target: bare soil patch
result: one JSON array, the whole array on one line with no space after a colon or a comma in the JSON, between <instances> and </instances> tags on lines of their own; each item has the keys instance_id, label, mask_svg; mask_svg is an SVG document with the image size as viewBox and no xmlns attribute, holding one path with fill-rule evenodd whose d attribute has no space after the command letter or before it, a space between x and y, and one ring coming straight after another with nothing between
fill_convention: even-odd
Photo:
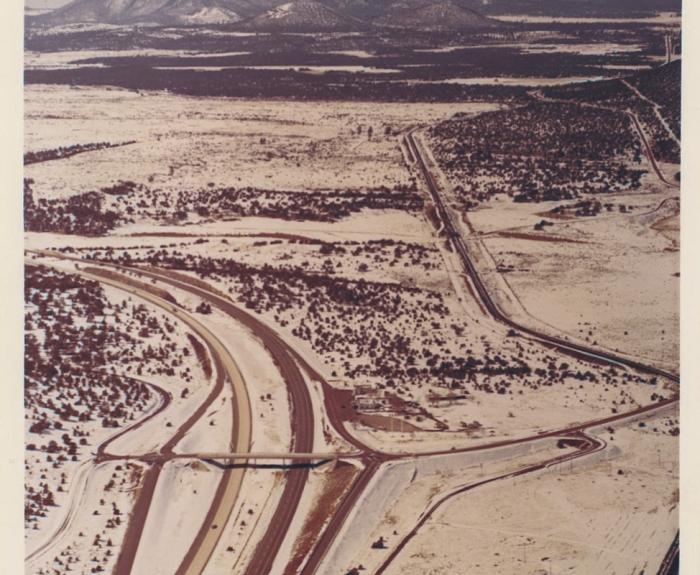
<instances>
[{"instance_id":1,"label":"bare soil patch","mask_svg":"<svg viewBox=\"0 0 700 575\"><path fill-rule=\"evenodd\" d=\"M503 231L496 234L500 237L536 241L556 243L567 243L584 244L589 242L556 236L541 234L531 234L520 232L511 232Z\"/></svg>"},{"instance_id":2,"label":"bare soil patch","mask_svg":"<svg viewBox=\"0 0 700 575\"><path fill-rule=\"evenodd\" d=\"M357 419L358 422L366 426L380 431L399 432L403 433L408 432L420 432L425 430L399 418L389 416L374 414L360 414Z\"/></svg>"},{"instance_id":3,"label":"bare soil patch","mask_svg":"<svg viewBox=\"0 0 700 575\"><path fill-rule=\"evenodd\" d=\"M302 562L311 549L313 544L317 539L327 519L333 514L358 473L357 468L351 464L340 461L328 475L324 486L311 513L307 518L301 533L301 537L297 541L290 561L287 565L283 575L294 575L298 572Z\"/></svg>"}]
</instances>

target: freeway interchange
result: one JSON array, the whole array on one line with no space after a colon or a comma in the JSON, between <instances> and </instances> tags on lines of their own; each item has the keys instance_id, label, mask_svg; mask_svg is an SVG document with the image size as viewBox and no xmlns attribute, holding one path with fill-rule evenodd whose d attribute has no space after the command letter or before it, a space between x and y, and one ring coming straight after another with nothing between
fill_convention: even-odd
<instances>
[{"instance_id":1,"label":"freeway interchange","mask_svg":"<svg viewBox=\"0 0 700 575\"><path fill-rule=\"evenodd\" d=\"M333 392L333 386L277 331L204 282L172 271L151 267L130 267L91 260L110 274L76 269L76 273L131 294L155 306L181 322L203 339L214 361L216 380L209 394L188 419L178 427L156 453L127 455L110 453L109 445L116 437L98 447L94 463L124 460L138 461L146 467L114 573L121 575L132 573L146 522L164 465L175 460L199 460L226 463L207 512L175 575L198 575L205 572L222 535L221 527L230 521L248 468L267 465L284 471L284 485L263 535L251 544L249 562L240 572L252 575L275 573L279 566L278 558L287 539L294 535L294 526L312 467L336 460L351 461L359 469L336 507L326 517L321 530L298 570L304 575L324 573L325 561L359 505L387 464L433 457L455 457L542 441L543 437L565 442L571 451L478 481L470 481L446 493L426 510L411 530L404 534L374 573L384 573L426 523L447 501L494 483L538 472L604 451L608 444L590 430L651 415L676 406L678 396L611 416L548 431L533 436L493 441L482 445L452 449L392 452L372 447L352 433L347 417ZM230 349L199 319L179 305L162 299L162 287L205 301L229 319L253 333L273 359L285 383L290 404L292 441L290 451L256 452L251 448L254 420L251 411L249 382L245 381L236 363L236 349ZM481 305L494 321L516 331L522 336L573 357L637 371L679 383L677 375L639 361L571 341L514 321L500 309L470 256L469 248L441 195L439 186L413 129L404 135L409 159L416 167L436 208L443 233L456 252ZM209 409L226 385L230 387L234 414L229 451L175 452L176 446ZM322 415L348 448L334 451L316 447L315 428ZM55 252L45 251L33 253L47 261L58 259L79 264L85 261ZM317 384L322 392L322 404L314 406L308 383ZM29 563L51 548L49 544L28 556ZM160 410L168 408L168 395L163 390ZM134 284L134 276L152 282ZM126 435L142 421L118 434ZM63 536L59 529L54 538Z\"/></svg>"}]
</instances>

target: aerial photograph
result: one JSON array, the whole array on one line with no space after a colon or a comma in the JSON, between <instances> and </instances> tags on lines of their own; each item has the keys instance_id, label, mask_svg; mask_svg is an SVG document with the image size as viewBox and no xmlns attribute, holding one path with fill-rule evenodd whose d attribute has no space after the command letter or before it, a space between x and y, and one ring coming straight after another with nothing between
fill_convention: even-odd
<instances>
[{"instance_id":1,"label":"aerial photograph","mask_svg":"<svg viewBox=\"0 0 700 575\"><path fill-rule=\"evenodd\" d=\"M24 571L25 575L678 575L680 558L679 487L682 0L24 0L23 127L23 199L23 444Z\"/></svg>"}]
</instances>

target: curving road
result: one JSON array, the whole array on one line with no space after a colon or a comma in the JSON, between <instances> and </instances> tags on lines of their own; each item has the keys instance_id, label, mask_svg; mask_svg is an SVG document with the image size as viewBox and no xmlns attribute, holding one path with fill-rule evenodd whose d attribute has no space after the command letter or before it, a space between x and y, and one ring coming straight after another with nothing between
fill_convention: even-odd
<instances>
[{"instance_id":1,"label":"curving road","mask_svg":"<svg viewBox=\"0 0 700 575\"><path fill-rule=\"evenodd\" d=\"M313 451L315 415L306 382L297 364L300 359L274 331L252 315L237 307L228 299L203 282L179 273L155 268L147 269L105 264L116 270L128 270L149 278L154 279L201 298L253 332L261 340L272 357L286 383L291 407L292 434L293 440L292 453L309 453ZM246 572L251 575L261 575L270 572L275 559L292 522L308 478L309 468L303 467L287 470L285 487L265 534L256 547ZM186 556L176 575L189 575L202 572L213 550L211 531L211 525L225 525L224 517L211 511ZM191 425L183 426L161 454L167 456L173 447L205 412L222 388L223 382L218 382L208 401L202 405L191 419ZM215 496L213 508L219 509L230 504L231 494L226 495L223 480ZM154 486L151 481L145 481L146 501L150 503ZM84 262L78 258L50 252L50 256ZM303 359L301 363L307 372L319 375ZM198 551L203 545L208 549L208 553ZM158 473L162 460L154 466ZM234 453L249 450L233 448ZM129 291L134 282L130 277ZM168 305L168 311L175 309L172 305ZM242 475L242 470L233 470ZM221 372L217 364L217 374Z\"/></svg>"},{"instance_id":2,"label":"curving road","mask_svg":"<svg viewBox=\"0 0 700 575\"><path fill-rule=\"evenodd\" d=\"M314 431L314 416L311 398L304 378L297 364L295 355L291 354L288 347L274 331L255 317L237 307L228 299L216 293L196 280L184 275L164 270L135 268L134 271L200 297L239 323L245 326L260 338L273 359L284 379L288 389L291 413L293 445L291 451L297 453L308 453L313 451ZM252 575L262 575L270 572L274 561L288 531L297 509L308 478L309 468L287 469L285 487L265 534L258 544L248 565L246 572ZM178 575L186 573L178 571Z\"/></svg>"},{"instance_id":3,"label":"curving road","mask_svg":"<svg viewBox=\"0 0 700 575\"><path fill-rule=\"evenodd\" d=\"M620 420L658 409L678 401L677 396L659 403L591 422L528 437L468 448L420 453L389 454L374 450L356 439L346 428L342 410L333 397L333 387L274 331L251 315L232 304L230 300L203 282L175 272L153 268L130 268L109 263L103 263L113 268L130 270L201 297L253 331L265 344L285 377L290 394L295 452L310 452L313 444L313 412L308 391L299 366L312 378L321 383L324 393L324 406L330 423L345 440L359 450L364 467L337 508L309 555L301 571L303 575L316 573L352 510L383 463L392 459L484 450L511 444L528 442L548 436L569 436L581 434L588 428ZM469 256L468 249L440 196L438 186L416 141L413 130L405 135L405 144L425 179L439 215L444 230L459 256L482 304L495 320L521 332L531 338L575 357L631 368L678 382L677 375L611 353L564 340L517 323L507 317L493 301ZM247 570L248 575L269 573L294 516L308 475L308 469L299 469L289 473L285 490L266 533L256 549ZM422 525L437 508L451 498L484 484L484 482L465 486L441 499L422 521ZM605 446L588 437L584 447L566 458L581 457ZM560 461L559 457L521 470L517 474L533 472ZM419 524L408 536L401 549L420 528ZM84 261L52 252L47 255ZM507 478L511 474L486 481ZM182 570L177 573L200 573Z\"/></svg>"},{"instance_id":4,"label":"curving road","mask_svg":"<svg viewBox=\"0 0 700 575\"><path fill-rule=\"evenodd\" d=\"M476 482L461 486L445 495L432 505L426 512L422 514L418 522L414 527L396 546L376 571L374 575L382 575L402 551L431 517L446 503L453 498L488 484L540 471L552 466L563 464L605 449L606 445L604 441L582 434L570 436L581 442L577 451L550 459L542 462L527 466L516 471L507 473Z\"/></svg>"},{"instance_id":5,"label":"curving road","mask_svg":"<svg viewBox=\"0 0 700 575\"><path fill-rule=\"evenodd\" d=\"M207 398L163 446L159 453L172 456L174 447L204 415L223 390L225 381L229 381L233 390L232 406L234 411L230 444L235 452L249 452L251 436L251 414L250 403L244 382L236 363L222 342L200 322L171 303L149 291L147 286L135 287L128 277L120 282L116 276L106 277L81 270L75 272L88 278L131 293L160 308L181 321L204 340L209 349L216 368L216 382ZM224 470L210 508L194 542L178 570L178 574L202 573L221 535L222 530L212 529L213 524L223 525L228 521L239 492L245 469L238 468ZM144 474L142 485L132 511L125 536L114 571L115 575L127 575L131 573L162 467L164 461L155 461Z\"/></svg>"},{"instance_id":6,"label":"curving road","mask_svg":"<svg viewBox=\"0 0 700 575\"><path fill-rule=\"evenodd\" d=\"M106 450L113 442L127 434L141 427L167 409L172 400L171 394L155 384L129 377L123 377L123 379L136 381L153 389L160 398L159 403L137 421L127 426L117 433L109 437L97 446L95 461L87 460L82 462L72 483L69 494L68 505L63 521L47 540L25 556L25 563L29 565L58 544L69 530L79 509L79 504L81 497L90 478L90 472L105 459ZM25 266L30 267L38 265L33 262L26 261Z\"/></svg>"},{"instance_id":7,"label":"curving road","mask_svg":"<svg viewBox=\"0 0 700 575\"><path fill-rule=\"evenodd\" d=\"M559 337L545 333L519 323L511 319L502 312L489 293L469 255L468 248L439 193L439 188L415 139L415 130L406 134L407 141L418 161L419 168L424 176L430 193L444 227L449 240L460 257L464 270L471 279L481 302L485 308L496 321L531 337L543 343L549 344L565 354L588 360L599 361L620 366L626 366L644 373L662 377L678 383L679 379L678 375L628 358L595 348L571 342Z\"/></svg>"},{"instance_id":8,"label":"curving road","mask_svg":"<svg viewBox=\"0 0 700 575\"><path fill-rule=\"evenodd\" d=\"M556 103L575 104L582 107L592 108L626 114L631 121L638 135L644 149L645 155L649 161L658 179L668 187L679 189L681 185L669 181L662 172L646 135L636 114L628 110L623 110L610 106L606 106L573 100L569 100L545 97L541 91L534 91L530 95L543 102L554 102ZM632 90L636 91L628 82L623 80L622 83ZM662 121L663 125L668 129L666 122Z\"/></svg>"}]
</instances>

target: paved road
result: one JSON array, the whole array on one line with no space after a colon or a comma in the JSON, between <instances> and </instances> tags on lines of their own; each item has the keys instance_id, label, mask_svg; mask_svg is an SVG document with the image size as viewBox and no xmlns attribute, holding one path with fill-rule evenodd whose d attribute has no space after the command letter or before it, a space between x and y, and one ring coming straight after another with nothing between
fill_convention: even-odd
<instances>
[{"instance_id":1,"label":"paved road","mask_svg":"<svg viewBox=\"0 0 700 575\"><path fill-rule=\"evenodd\" d=\"M215 293L209 286L182 274L153 268L144 270L139 267L139 273L200 297L238 322L246 326L261 339L283 377L286 383L290 398L293 443L292 451L298 453L308 453L313 450L314 430L314 416L311 398L304 378L297 364L295 355L291 354L288 347L274 331L250 314L235 306L229 299ZM252 575L263 575L270 572L275 559L285 538L297 509L310 472L308 468L295 468L287 470L285 487L265 534L258 544L248 565L246 572ZM177 575L200 573L204 566L200 561L196 568L201 570L179 570Z\"/></svg>"},{"instance_id":2,"label":"paved road","mask_svg":"<svg viewBox=\"0 0 700 575\"><path fill-rule=\"evenodd\" d=\"M679 542L680 534L678 531L658 571L657 575L678 575L679 571L679 561L680 557L679 548L680 540Z\"/></svg>"},{"instance_id":3,"label":"paved road","mask_svg":"<svg viewBox=\"0 0 700 575\"><path fill-rule=\"evenodd\" d=\"M313 440L313 423L314 419L309 392L298 368L297 363L314 379L321 383L324 393L324 406L329 422L343 439L366 455L363 459L364 466L314 547L301 573L313 573L322 560L355 503L383 461L391 457L374 451L351 434L345 427L340 408L333 399L333 391L329 383L299 354L281 339L277 333L253 316L237 307L229 300L213 292L211 288L192 278L175 272L150 268L146 271L138 269L144 275L198 295L248 327L261 339L275 360L288 385L293 411L292 421L296 439L295 450L300 452L309 451ZM260 575L269 573L293 519L308 477L309 469L289 470L285 489L267 531L258 545L245 573L251 575Z\"/></svg>"},{"instance_id":4,"label":"paved road","mask_svg":"<svg viewBox=\"0 0 700 575\"><path fill-rule=\"evenodd\" d=\"M539 341L553 346L563 353L587 360L592 360L631 368L647 374L666 378L675 382L679 382L678 375L628 358L581 344L570 342L562 338L541 332L527 326L517 323L504 314L495 302L488 291L471 259L467 246L459 231L439 192L439 188L420 148L416 143L415 130L406 134L407 141L418 161L419 167L427 183L432 198L444 227L446 235L460 257L464 270L471 279L481 302L490 315L497 321Z\"/></svg>"},{"instance_id":5,"label":"paved road","mask_svg":"<svg viewBox=\"0 0 700 575\"><path fill-rule=\"evenodd\" d=\"M28 568L48 551L56 546L69 531L80 507L80 502L91 473L95 467L105 460L105 454L108 448L113 442L127 434L141 427L146 423L167 409L172 399L170 394L153 383L137 380L141 383L153 389L160 398L159 404L143 417L110 437L97 446L95 461L86 460L82 463L78 473L73 480L70 490L70 494L64 518L58 527L45 542L26 555L25 562ZM25 266L37 266L35 262L27 261ZM131 380L135 378L124 377L123 379Z\"/></svg>"},{"instance_id":6,"label":"paved road","mask_svg":"<svg viewBox=\"0 0 700 575\"><path fill-rule=\"evenodd\" d=\"M664 38L666 57L665 56L666 63L670 63L673 58L673 44L672 35L667 33Z\"/></svg>"},{"instance_id":7,"label":"paved road","mask_svg":"<svg viewBox=\"0 0 700 575\"><path fill-rule=\"evenodd\" d=\"M659 168L657 161L654 155L645 133L637 116L637 115L631 112L626 112L631 119L642 141L646 151L646 155L659 179L669 187L680 188L679 184L669 181Z\"/></svg>"},{"instance_id":8,"label":"paved road","mask_svg":"<svg viewBox=\"0 0 700 575\"><path fill-rule=\"evenodd\" d=\"M542 333L513 321L502 313L491 297L481 279L469 255L466 245L440 195L439 188L422 152L415 139L415 129L406 134L406 144L411 150L425 179L449 240L455 248L461 259L465 270L472 280L482 304L495 320L530 336L539 341L552 345L564 353L607 363L626 366L645 373L665 378L680 384L680 378L675 374L597 349L569 342L557 337ZM380 567L376 575L384 573L391 563L437 509L451 498L491 482L540 470L544 467L585 456L606 447L599 440L586 436L588 443L584 448L571 455L528 467L513 474L508 474L465 486L445 496L432 506L415 527L399 544ZM674 395L671 399L639 408L631 412L616 415L563 430L559 434L584 434L586 429L624 420L643 413L649 413L680 401L678 395ZM664 562L672 565L675 559L672 547ZM538 436L545 437L551 433Z\"/></svg>"},{"instance_id":9,"label":"paved road","mask_svg":"<svg viewBox=\"0 0 700 575\"><path fill-rule=\"evenodd\" d=\"M506 445L531 441L548 436L577 434L589 427L619 420L636 414L654 410L677 401L675 397L664 402L566 429L514 440L499 441L492 444L463 449L407 454L388 454L373 450L358 440L345 428L343 415L333 397L331 386L294 350L290 347L270 328L246 312L236 307L226 298L219 295L209 286L193 278L165 270L136 268L132 270L200 296L252 329L263 341L281 366L286 364L286 377L300 365L314 379L322 383L324 394L324 406L331 424L345 440L363 452L363 469L340 504L313 548L301 572L304 575L311 575L317 571L353 508L382 463L391 459L484 450ZM437 186L412 133L406 135L406 143L425 178L446 232L462 259L465 269L472 279L482 303L495 319L528 335L534 339L553 346L565 353L586 359L630 367L678 382L676 375L612 354L563 340L517 324L503 314L490 297L468 255L467 249L439 195ZM294 480L295 490L288 489L295 475L288 479L287 488L263 541L256 550L255 556L262 557L258 563L250 563L247 574L268 573L281 544L285 537L302 493L307 476L303 474L303 481ZM308 395L305 383L301 377L289 388ZM283 503L286 499L292 503L286 510ZM296 413L293 419L298 425L300 413ZM309 410L309 420L313 420L313 413ZM469 485L464 491L478 487ZM530 471L541 468L534 465ZM280 363L278 356L286 359ZM447 499L458 494L448 494ZM293 401L294 411L297 404Z\"/></svg>"},{"instance_id":10,"label":"paved road","mask_svg":"<svg viewBox=\"0 0 700 575\"><path fill-rule=\"evenodd\" d=\"M299 365L314 379L322 384L324 391L324 402L329 422L346 441L360 450L370 451L365 445L354 437L345 429L339 407L333 400L331 386L306 360L290 347L269 327L247 312L237 307L226 297L204 282L170 270L135 268L108 263L102 264L116 270L128 270L149 278L163 282L202 298L248 328L262 340L284 378L289 391L292 414L292 428L294 440L293 451L306 454L312 450L314 431L314 415L309 391L300 370ZM288 470L285 488L265 534L257 546L246 572L251 575L261 575L270 572L277 554L287 534L302 495L309 473L308 468ZM39 254L86 264L85 260L50 251L38 251ZM368 481L370 477L364 479L363 475L369 475L374 472L374 467L369 470L365 469L357 480Z\"/></svg>"},{"instance_id":11,"label":"paved road","mask_svg":"<svg viewBox=\"0 0 700 575\"><path fill-rule=\"evenodd\" d=\"M673 381L678 382L677 375L613 354L566 341L560 338L542 333L513 321L501 312L489 294L470 258L466 246L440 196L438 187L423 155L415 140L414 129L406 134L406 144L410 156L417 162L431 193L446 233L460 256L466 272L472 279L482 303L494 319L528 335L532 338L555 347L564 353L579 358L634 368L645 373L668 378ZM318 570L328 550L335 540L350 512L383 462L391 458L390 454L381 453L364 447L368 452L365 468L353 485L318 541L302 570L302 575L312 575ZM551 435L559 435L580 432L589 427L619 420L632 415L654 410L678 402L676 397L658 404L644 407L627 414L618 415L562 430L558 430L532 437L496 442L490 445L464 449L418 454L413 456L425 456L444 453L459 453L467 451L475 451L530 441Z\"/></svg>"},{"instance_id":12,"label":"paved road","mask_svg":"<svg viewBox=\"0 0 700 575\"><path fill-rule=\"evenodd\" d=\"M639 98L651 105L658 119L664 127L669 137L675 141L680 147L681 141L671 128L667 121L663 116L660 110L660 105L645 95L635 86L627 80L621 80L621 82Z\"/></svg>"},{"instance_id":13,"label":"paved road","mask_svg":"<svg viewBox=\"0 0 700 575\"><path fill-rule=\"evenodd\" d=\"M546 468L565 463L605 449L606 445L604 441L582 434L576 434L571 437L581 442L577 451L550 459L536 464L530 465L519 470L461 486L441 498L430 507L420 518L418 522L414 527L395 547L373 575L382 575L430 518L446 503L453 498L475 489L494 482L510 479L542 470Z\"/></svg>"},{"instance_id":14,"label":"paved road","mask_svg":"<svg viewBox=\"0 0 700 575\"><path fill-rule=\"evenodd\" d=\"M131 293L159 307L184 323L205 341L213 358L217 374L215 384L207 398L160 450L163 455L172 455L174 447L204 415L223 390L225 381L229 380L233 390L233 418L230 444L235 451L250 451L251 427L251 414L250 403L244 381L234 360L220 340L197 320L179 308L145 289L134 287L133 282L118 280L116 276L107 277L78 270L81 275ZM202 573L221 535L222 529L212 529L212 524L225 525L232 511L240 489L245 469L239 468L224 471L210 508L194 542L177 572L181 574ZM129 575L132 570L162 466L162 462L156 462L146 470L138 496L134 506L114 571L115 575Z\"/></svg>"}]
</instances>

